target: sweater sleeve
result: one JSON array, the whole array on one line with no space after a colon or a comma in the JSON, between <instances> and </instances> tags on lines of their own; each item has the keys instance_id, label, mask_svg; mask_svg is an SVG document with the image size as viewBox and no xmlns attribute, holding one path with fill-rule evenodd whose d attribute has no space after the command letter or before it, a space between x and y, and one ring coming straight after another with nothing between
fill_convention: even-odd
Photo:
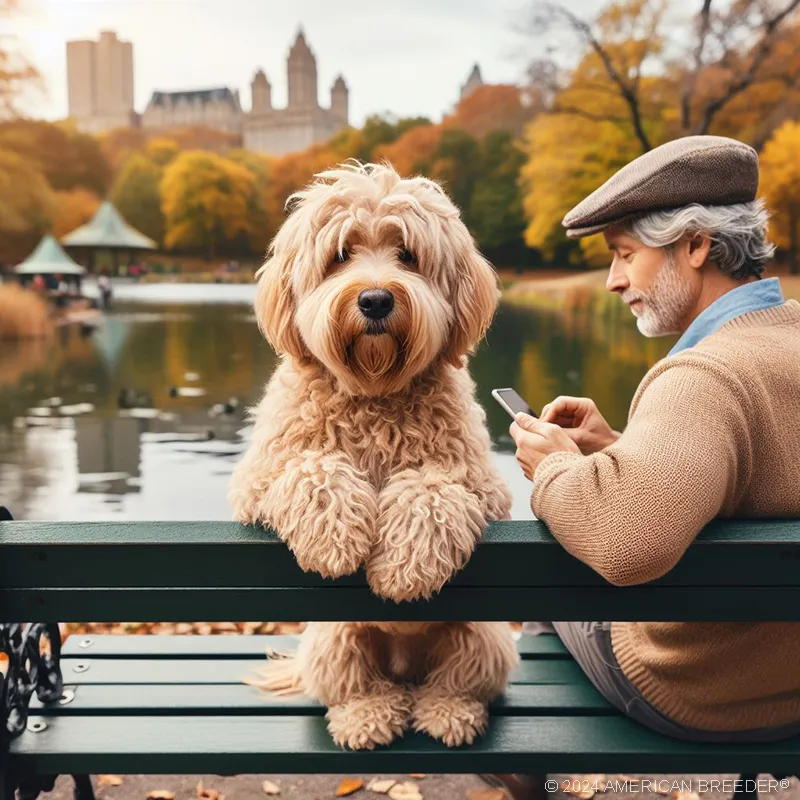
<instances>
[{"instance_id":1,"label":"sweater sleeve","mask_svg":"<svg viewBox=\"0 0 800 800\"><path fill-rule=\"evenodd\" d=\"M534 514L543 521L565 549L615 585L631 585L650 581L670 571L703 527L733 503L738 482L749 478L749 440L741 394L734 382L686 359L675 365L657 367L652 378L638 397L639 401L621 438L602 451L588 456L572 453L555 453L545 458L535 471L531 505Z\"/></svg>"}]
</instances>

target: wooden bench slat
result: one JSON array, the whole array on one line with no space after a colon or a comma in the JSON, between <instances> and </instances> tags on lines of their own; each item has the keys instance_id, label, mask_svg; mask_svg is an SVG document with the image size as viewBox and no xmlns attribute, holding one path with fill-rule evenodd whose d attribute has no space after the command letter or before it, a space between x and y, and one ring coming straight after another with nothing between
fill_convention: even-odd
<instances>
[{"instance_id":1,"label":"wooden bench slat","mask_svg":"<svg viewBox=\"0 0 800 800\"><path fill-rule=\"evenodd\" d=\"M226 589L201 586L196 588L82 589L0 589L0 622L30 621L57 622L69 621L122 622L147 619L174 622L203 620L213 622L250 620L257 613L274 621L337 620L365 621L494 620L572 620L733 621L800 621L800 586L775 587L771 586L684 587L651 584L626 587L472 587L447 587L430 601L397 604L380 600L365 588L332 586L328 588L274 588ZM716 567L724 570L724 559Z\"/></svg>"},{"instance_id":2,"label":"wooden bench slat","mask_svg":"<svg viewBox=\"0 0 800 800\"><path fill-rule=\"evenodd\" d=\"M231 684L241 683L245 677L264 667L266 659L143 659L128 657L117 659L66 658L62 660L62 671L65 683L78 685L107 684ZM525 659L512 674L512 682L528 684L561 684L582 682L586 678L576 663L570 659Z\"/></svg>"},{"instance_id":3,"label":"wooden bench slat","mask_svg":"<svg viewBox=\"0 0 800 800\"><path fill-rule=\"evenodd\" d=\"M47 728L39 733L27 731L10 745L10 768L24 775L31 770L41 774L76 773L179 773L183 774L417 772L448 773L521 771L522 763L528 772L603 773L635 771L645 773L794 773L800 756L800 736L779 743L738 745L705 745L664 738L621 716L500 717L494 720L488 733L470 747L451 750L425 736L410 733L389 748L368 752L343 752L334 745L320 716L113 716L34 717L47 722Z\"/></svg>"},{"instance_id":4,"label":"wooden bench slat","mask_svg":"<svg viewBox=\"0 0 800 800\"><path fill-rule=\"evenodd\" d=\"M262 658L268 649L279 651L291 651L297 648L299 636L285 635L133 635L88 634L68 636L62 647L62 656L85 658L116 658L128 656L157 659L162 658ZM524 636L517 641L517 649L522 658L572 658L560 639L555 635ZM90 646L81 646L88 641Z\"/></svg>"},{"instance_id":5,"label":"wooden bench slat","mask_svg":"<svg viewBox=\"0 0 800 800\"><path fill-rule=\"evenodd\" d=\"M333 583L299 569L287 547L272 533L227 522L17 522L0 522L0 586L24 589L104 586L113 588L206 586L211 575L215 586L230 588L260 587L264 588L331 587ZM719 585L798 586L797 561L800 556L800 520L717 520L710 524L693 543L679 565L653 585ZM555 540L541 521L505 521L491 524L467 567L451 581L453 587L484 586L605 586L604 579L569 554ZM336 586L366 586L362 574L336 580ZM725 553L725 570L719 569L720 553Z\"/></svg>"},{"instance_id":6,"label":"wooden bench slat","mask_svg":"<svg viewBox=\"0 0 800 800\"><path fill-rule=\"evenodd\" d=\"M190 713L209 715L249 714L272 715L324 714L324 707L302 695L279 697L264 695L251 686L232 684L180 685L154 684L128 684L80 685L72 684L65 687L74 692L74 699L67 705L52 704L44 707L34 696L31 713L60 716L107 714L122 715L136 713L148 715L178 715ZM586 681L569 684L513 684L503 697L491 705L494 715L584 714L615 714L619 713Z\"/></svg>"}]
</instances>

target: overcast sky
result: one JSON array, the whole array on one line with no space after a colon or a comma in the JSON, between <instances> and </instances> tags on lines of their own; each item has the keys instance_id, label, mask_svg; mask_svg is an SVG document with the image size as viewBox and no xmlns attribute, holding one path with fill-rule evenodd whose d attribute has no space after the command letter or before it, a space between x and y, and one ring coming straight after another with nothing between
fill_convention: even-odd
<instances>
[{"instance_id":1,"label":"overcast sky","mask_svg":"<svg viewBox=\"0 0 800 800\"><path fill-rule=\"evenodd\" d=\"M23 0L24 11L10 22L10 31L45 78L45 94L26 101L26 112L51 119L67 116L66 41L96 37L101 30L115 30L120 38L134 43L135 109L142 112L153 90L173 90L223 86L240 90L244 107L250 107L250 81L257 67L264 68L273 87L273 104L281 107L286 101L286 56L300 24L317 59L321 105L329 104L329 88L338 73L342 72L350 89L351 124L359 125L371 113L390 111L400 116L423 115L436 119L452 108L474 62L479 63L487 83L517 82L523 74L526 60L545 43L534 43L520 32L532 0ZM568 5L578 12L597 7L601 0L569 0Z\"/></svg>"}]
</instances>

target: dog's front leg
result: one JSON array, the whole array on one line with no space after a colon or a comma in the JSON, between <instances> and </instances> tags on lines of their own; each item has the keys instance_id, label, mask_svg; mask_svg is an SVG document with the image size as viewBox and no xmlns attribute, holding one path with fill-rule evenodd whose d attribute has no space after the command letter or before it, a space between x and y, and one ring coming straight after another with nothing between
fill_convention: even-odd
<instances>
[{"instance_id":1,"label":"dog's front leg","mask_svg":"<svg viewBox=\"0 0 800 800\"><path fill-rule=\"evenodd\" d=\"M410 716L412 703L410 691L386 678L379 666L373 635L368 626L347 622L326 623L314 622L304 632L298 652L301 680L305 692L329 707L326 716L330 733L338 746L354 749L373 749L377 746L386 745L404 732Z\"/></svg>"},{"instance_id":2,"label":"dog's front leg","mask_svg":"<svg viewBox=\"0 0 800 800\"><path fill-rule=\"evenodd\" d=\"M258 501L256 511L257 519L271 526L292 551L301 569L334 578L353 573L366 561L375 541L375 522L377 515L377 493L362 472L356 469L345 455L339 452L324 453L308 450L285 461L279 472L271 481L267 490Z\"/></svg>"},{"instance_id":3,"label":"dog's front leg","mask_svg":"<svg viewBox=\"0 0 800 800\"><path fill-rule=\"evenodd\" d=\"M433 666L422 685L413 691L412 723L415 730L424 732L452 747L472 743L477 736L485 732L488 720L488 703L502 693L507 685L510 672L519 662L511 631L507 623L501 622L478 623L454 623L447 626L440 636L435 639L430 656Z\"/></svg>"},{"instance_id":4,"label":"dog's front leg","mask_svg":"<svg viewBox=\"0 0 800 800\"><path fill-rule=\"evenodd\" d=\"M378 595L398 602L429 597L440 589L468 560L486 524L485 505L478 493L471 491L438 466L426 466L420 469L405 469L391 477L378 498L377 542L367 565L367 577L372 590Z\"/></svg>"}]
</instances>

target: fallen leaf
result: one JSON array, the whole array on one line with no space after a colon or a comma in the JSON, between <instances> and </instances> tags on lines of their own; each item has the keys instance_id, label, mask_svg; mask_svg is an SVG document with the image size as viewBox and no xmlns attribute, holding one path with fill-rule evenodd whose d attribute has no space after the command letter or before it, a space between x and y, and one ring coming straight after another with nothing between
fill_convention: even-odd
<instances>
[{"instance_id":1,"label":"fallen leaf","mask_svg":"<svg viewBox=\"0 0 800 800\"><path fill-rule=\"evenodd\" d=\"M267 795L275 796L280 795L281 791L280 787L276 784L268 780L263 780L262 786L263 792Z\"/></svg>"},{"instance_id":2,"label":"fallen leaf","mask_svg":"<svg viewBox=\"0 0 800 800\"><path fill-rule=\"evenodd\" d=\"M393 779L384 779L382 780L374 779L366 786L367 790L378 793L387 794L392 787L398 782Z\"/></svg>"},{"instance_id":3,"label":"fallen leaf","mask_svg":"<svg viewBox=\"0 0 800 800\"><path fill-rule=\"evenodd\" d=\"M426 774L409 774L409 777L416 779L424 779L426 776Z\"/></svg>"},{"instance_id":4,"label":"fallen leaf","mask_svg":"<svg viewBox=\"0 0 800 800\"><path fill-rule=\"evenodd\" d=\"M388 792L388 797L392 800L423 800L423 797L417 784L409 782L395 784Z\"/></svg>"},{"instance_id":5,"label":"fallen leaf","mask_svg":"<svg viewBox=\"0 0 800 800\"><path fill-rule=\"evenodd\" d=\"M147 796L148 800L175 800L175 793L167 790L154 790L149 792Z\"/></svg>"},{"instance_id":6,"label":"fallen leaf","mask_svg":"<svg viewBox=\"0 0 800 800\"><path fill-rule=\"evenodd\" d=\"M490 789L481 789L469 792L468 796L468 800L507 800L508 796L505 791L499 788L492 788Z\"/></svg>"},{"instance_id":7,"label":"fallen leaf","mask_svg":"<svg viewBox=\"0 0 800 800\"><path fill-rule=\"evenodd\" d=\"M670 793L670 797L674 800L699 800L699 795L694 792L686 792L675 790Z\"/></svg>"},{"instance_id":8,"label":"fallen leaf","mask_svg":"<svg viewBox=\"0 0 800 800\"><path fill-rule=\"evenodd\" d=\"M123 779L117 775L98 775L96 784L98 789L104 788L110 786L118 786L123 783Z\"/></svg>"},{"instance_id":9,"label":"fallen leaf","mask_svg":"<svg viewBox=\"0 0 800 800\"><path fill-rule=\"evenodd\" d=\"M363 788L364 784L363 780L359 779L345 779L340 784L336 791L336 797L343 797L348 796Z\"/></svg>"},{"instance_id":10,"label":"fallen leaf","mask_svg":"<svg viewBox=\"0 0 800 800\"><path fill-rule=\"evenodd\" d=\"M213 789L205 789L201 780L196 787L196 797L200 800L224 800L224 795Z\"/></svg>"}]
</instances>

